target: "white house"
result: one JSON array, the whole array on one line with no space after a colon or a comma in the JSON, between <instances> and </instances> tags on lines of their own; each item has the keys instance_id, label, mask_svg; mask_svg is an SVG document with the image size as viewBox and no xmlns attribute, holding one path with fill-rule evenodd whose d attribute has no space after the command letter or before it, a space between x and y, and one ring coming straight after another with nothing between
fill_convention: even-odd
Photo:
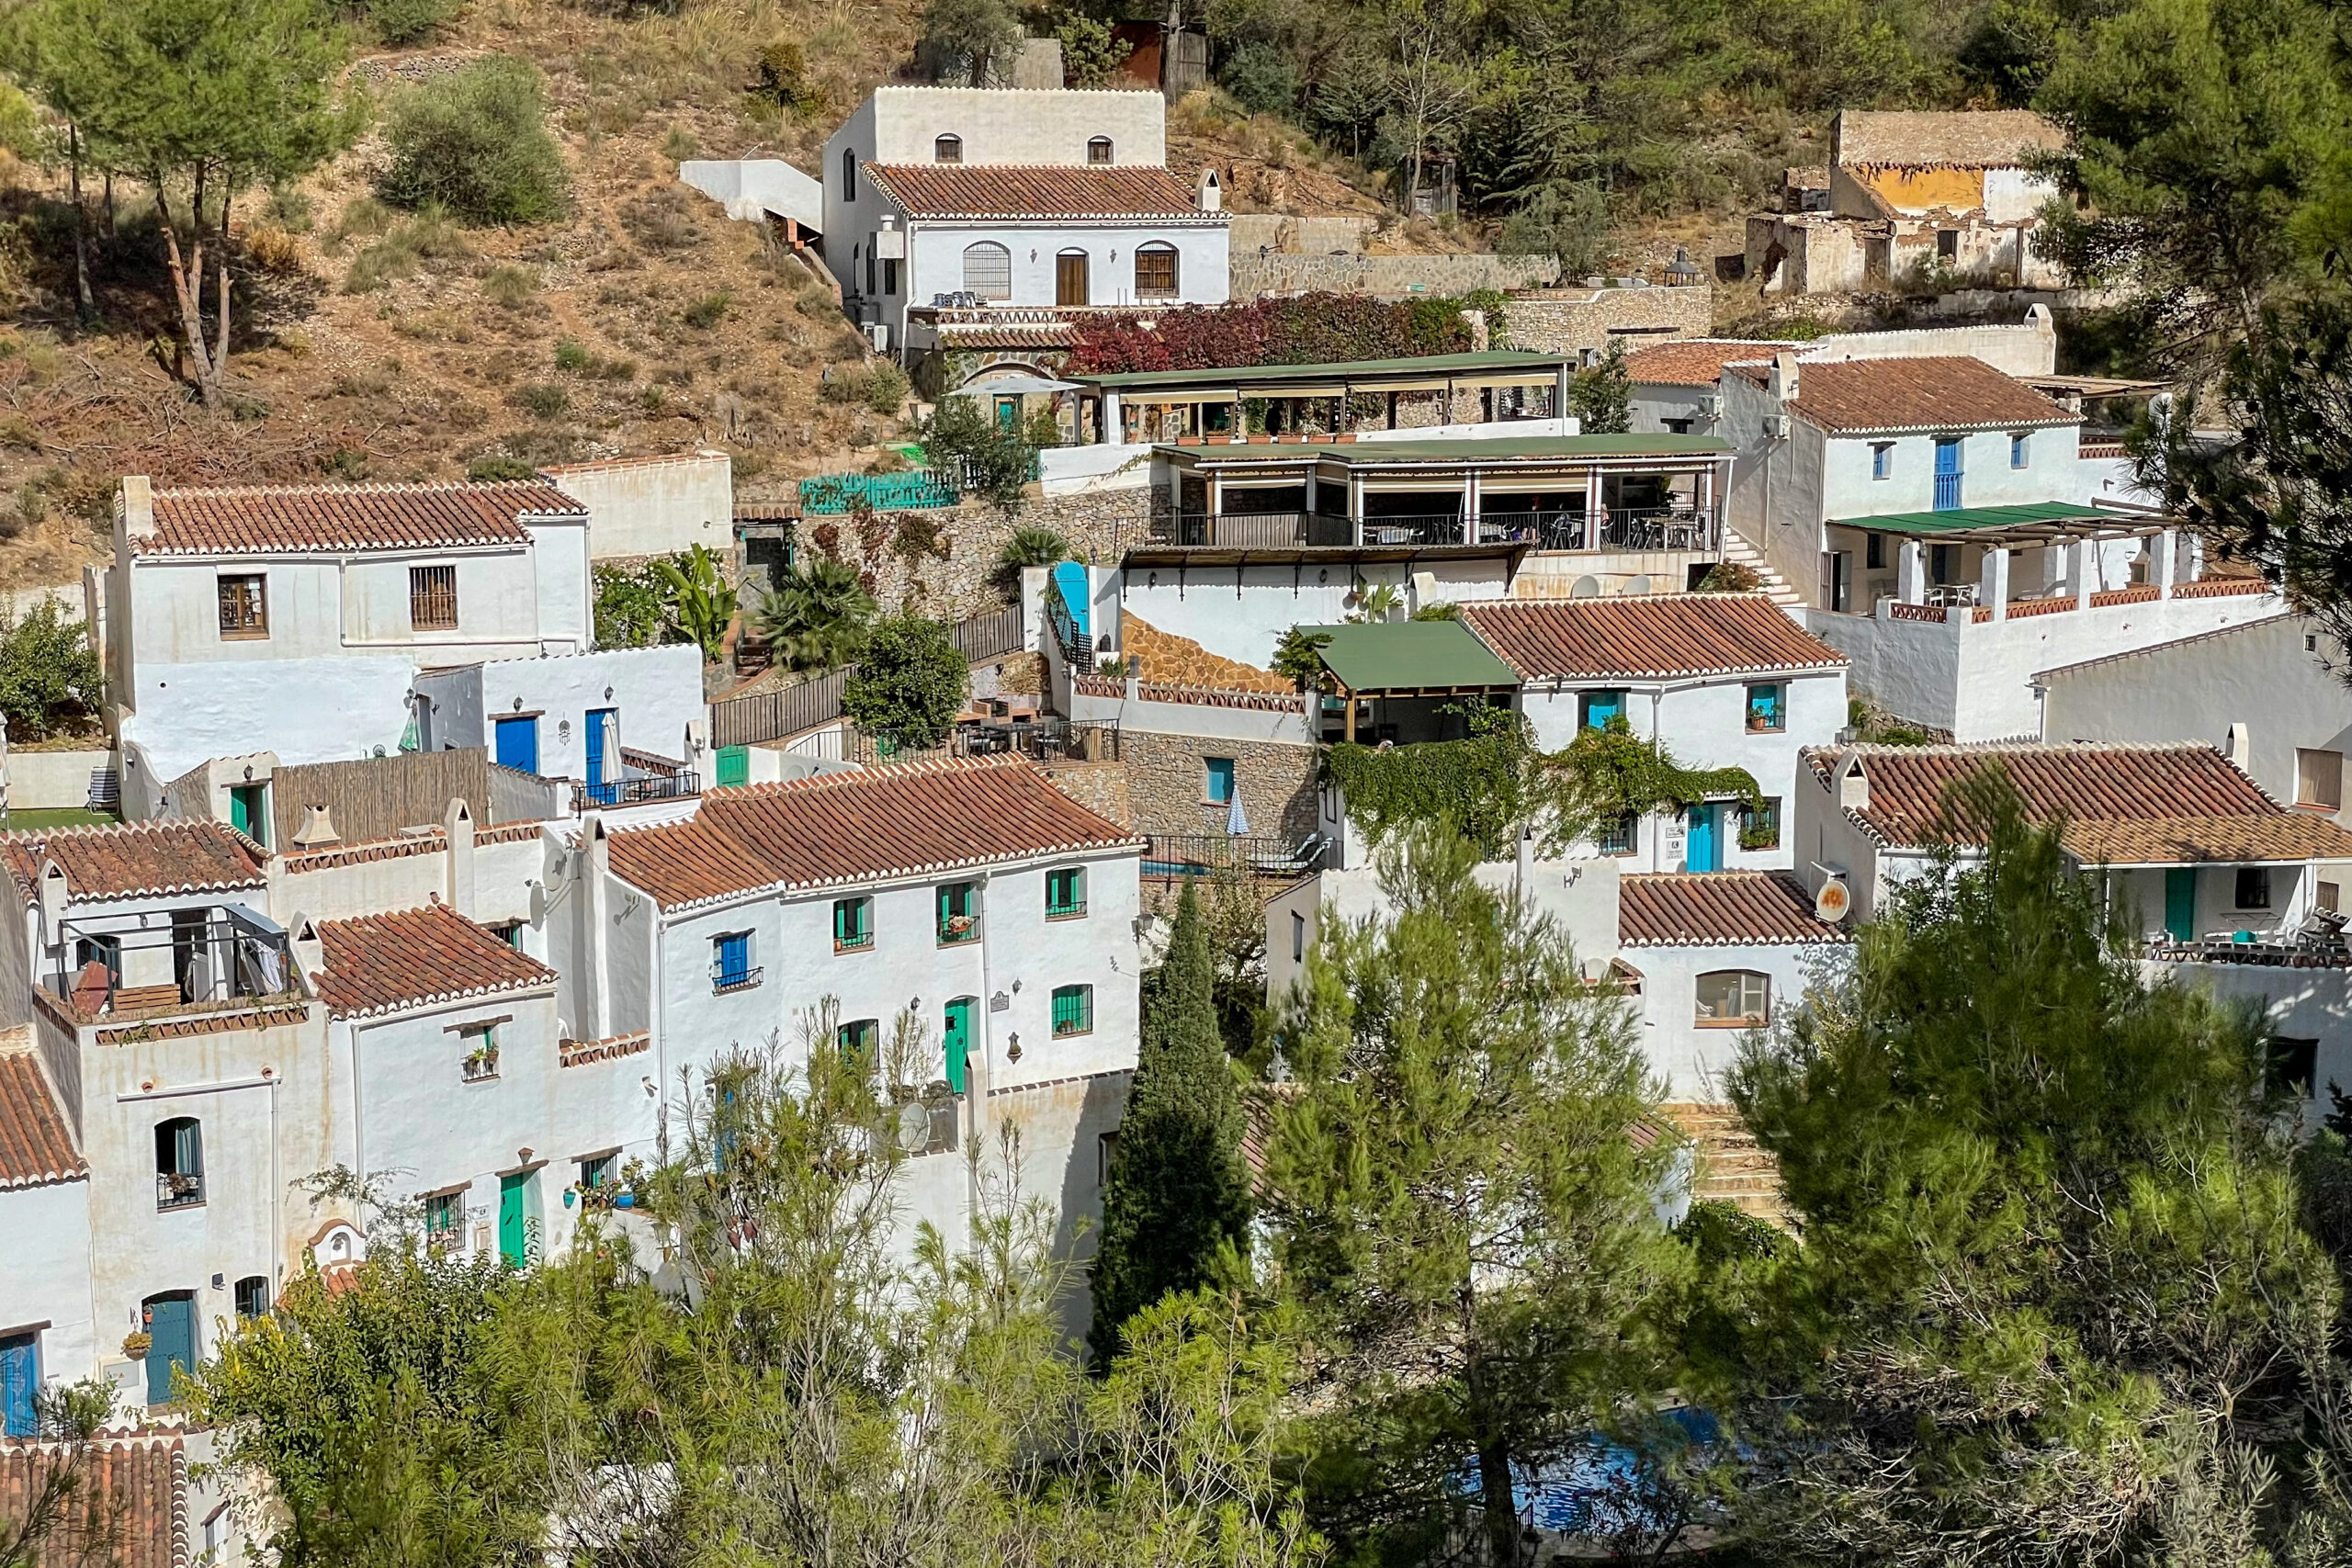
<instances>
[{"instance_id":1,"label":"white house","mask_svg":"<svg viewBox=\"0 0 2352 1568\"><path fill-rule=\"evenodd\" d=\"M2352 852L2352 833L2325 816L2285 807L2209 745L2024 744L1996 746L1847 746L1807 752L1793 818L1798 865L1811 889L1834 877L1846 881L1857 919L1869 918L1894 885L1921 875L1948 843L1972 854L1968 830L1950 822L1948 793L1969 775L1996 765L2018 789L2030 819L2061 822L2061 844L2075 865L2101 878L2111 904L2146 935L2143 953L2152 973L2264 1003L2292 1080L2302 1085L2315 1116L2328 1081L2352 1088L2352 957L2332 916Z\"/></svg>"},{"instance_id":2,"label":"white house","mask_svg":"<svg viewBox=\"0 0 2352 1568\"><path fill-rule=\"evenodd\" d=\"M936 334L910 311L939 306L1059 309L1224 302L1228 293L1227 225L1213 175L1196 184L1167 169L1163 101L1149 92L887 86L880 88L827 141L824 164L825 251L854 320L882 329L881 345L897 352L929 349Z\"/></svg>"},{"instance_id":3,"label":"white house","mask_svg":"<svg viewBox=\"0 0 2352 1568\"><path fill-rule=\"evenodd\" d=\"M569 906L554 948L570 993L562 1007L581 1037L650 1036L650 1075L665 1085L739 1047L798 1043L824 1004L842 1044L871 1051L893 1094L932 1111L931 1132L912 1139L924 1154L964 1146L1009 1119L1022 1123L1028 1189L1054 1202L1067 1229L1099 1204L1104 1135L1115 1130L1138 1047L1138 839L1080 806L1023 760L888 766L710 793L684 821L614 830L597 815L582 825L576 873L548 900ZM909 1192L915 1213L961 1230L968 1199L962 1161L917 1160Z\"/></svg>"},{"instance_id":4,"label":"white house","mask_svg":"<svg viewBox=\"0 0 2352 1568\"><path fill-rule=\"evenodd\" d=\"M2344 653L2333 640L2302 617L2278 614L2237 626L2041 671L2034 678L2041 706L2041 739L2058 742L2147 743L2197 740L2222 750L2273 797L2352 828L2344 790L2346 753L2352 750L2352 699L2340 676Z\"/></svg>"},{"instance_id":5,"label":"white house","mask_svg":"<svg viewBox=\"0 0 2352 1568\"><path fill-rule=\"evenodd\" d=\"M60 1373L69 1377L96 1363L96 1331L91 1297L90 1172L27 1026L0 1036L0 1234L10 1237L7 1281L0 1286L0 1437L30 1437L36 1430L31 1392Z\"/></svg>"},{"instance_id":6,"label":"white house","mask_svg":"<svg viewBox=\"0 0 2352 1568\"><path fill-rule=\"evenodd\" d=\"M525 655L581 652L593 645L587 506L548 484L435 485L157 491L141 476L122 482L107 589L107 683L125 755L123 795L128 816L149 816L161 785L209 759L271 750L286 764L354 758L398 748L408 722L410 683L419 669Z\"/></svg>"},{"instance_id":7,"label":"white house","mask_svg":"<svg viewBox=\"0 0 2352 1568\"><path fill-rule=\"evenodd\" d=\"M526 773L579 781L583 805L608 807L691 794L707 768L707 716L700 650L689 643L655 647L492 660L422 671L414 679L417 741L423 750L487 747L495 762Z\"/></svg>"},{"instance_id":8,"label":"white house","mask_svg":"<svg viewBox=\"0 0 2352 1568\"><path fill-rule=\"evenodd\" d=\"M682 553L700 544L724 558L733 547L733 487L730 455L718 448L691 452L618 458L551 466L539 471L545 479L588 508L594 519L589 540L595 559L640 558Z\"/></svg>"},{"instance_id":9,"label":"white house","mask_svg":"<svg viewBox=\"0 0 2352 1568\"><path fill-rule=\"evenodd\" d=\"M1582 730L1622 717L1634 735L1657 740L1679 765L1690 769L1744 768L1755 778L1766 809L1752 822L1728 790L1685 814L1627 821L1600 851L1626 857L1626 868L1663 872L1779 869L1792 865L1783 810L1805 748L1829 742L1847 723L1845 656L1809 636L1763 595L1710 593L1538 603L1504 602L1464 604L1460 617L1521 679L1519 704L1543 750L1560 750Z\"/></svg>"}]
</instances>

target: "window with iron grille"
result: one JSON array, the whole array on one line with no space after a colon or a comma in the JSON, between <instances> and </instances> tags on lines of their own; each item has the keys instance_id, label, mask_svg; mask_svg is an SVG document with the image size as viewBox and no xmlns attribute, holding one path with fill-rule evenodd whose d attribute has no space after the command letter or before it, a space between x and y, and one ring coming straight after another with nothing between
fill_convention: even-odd
<instances>
[{"instance_id":1,"label":"window with iron grille","mask_svg":"<svg viewBox=\"0 0 2352 1568\"><path fill-rule=\"evenodd\" d=\"M1092 1026L1092 989L1091 986L1080 985L1057 987L1053 991L1051 1000L1051 1032L1057 1038L1091 1032Z\"/></svg>"},{"instance_id":2,"label":"window with iron grille","mask_svg":"<svg viewBox=\"0 0 2352 1568\"><path fill-rule=\"evenodd\" d=\"M936 163L943 164L960 164L963 161L963 144L960 136L950 133L936 137L934 142L934 158Z\"/></svg>"},{"instance_id":3,"label":"window with iron grille","mask_svg":"<svg viewBox=\"0 0 2352 1568\"><path fill-rule=\"evenodd\" d=\"M1172 299L1178 294L1177 252L1171 247L1163 245L1146 245L1134 252L1135 294L1138 299Z\"/></svg>"},{"instance_id":4,"label":"window with iron grille","mask_svg":"<svg viewBox=\"0 0 2352 1568\"><path fill-rule=\"evenodd\" d=\"M1046 877L1046 914L1049 919L1082 916L1086 911L1085 874L1082 868L1068 867L1049 871Z\"/></svg>"},{"instance_id":5,"label":"window with iron grille","mask_svg":"<svg viewBox=\"0 0 2352 1568\"><path fill-rule=\"evenodd\" d=\"M1639 818L1636 814L1627 813L1611 824L1604 824L1597 834L1597 849L1601 854L1617 855L1631 855L1636 853Z\"/></svg>"},{"instance_id":6,"label":"window with iron grille","mask_svg":"<svg viewBox=\"0 0 2352 1568\"><path fill-rule=\"evenodd\" d=\"M465 1191L461 1190L427 1195L424 1201L424 1225L428 1242L446 1247L457 1244L461 1233Z\"/></svg>"},{"instance_id":7,"label":"window with iron grille","mask_svg":"<svg viewBox=\"0 0 2352 1568\"><path fill-rule=\"evenodd\" d=\"M217 581L220 634L224 637L266 637L267 632L266 578L263 574L221 575Z\"/></svg>"},{"instance_id":8,"label":"window with iron grille","mask_svg":"<svg viewBox=\"0 0 2352 1568\"><path fill-rule=\"evenodd\" d=\"M1111 139L1104 137L1094 137L1088 141L1088 164L1092 165L1108 165L1114 162L1114 150Z\"/></svg>"},{"instance_id":9,"label":"window with iron grille","mask_svg":"<svg viewBox=\"0 0 2352 1568\"><path fill-rule=\"evenodd\" d=\"M456 629L458 624L455 565L413 567L409 570L412 629Z\"/></svg>"},{"instance_id":10,"label":"window with iron grille","mask_svg":"<svg viewBox=\"0 0 2352 1568\"><path fill-rule=\"evenodd\" d=\"M985 301L1006 301L1012 298L1012 260L1009 249L992 242L979 242L967 247L963 254L963 288Z\"/></svg>"}]
</instances>

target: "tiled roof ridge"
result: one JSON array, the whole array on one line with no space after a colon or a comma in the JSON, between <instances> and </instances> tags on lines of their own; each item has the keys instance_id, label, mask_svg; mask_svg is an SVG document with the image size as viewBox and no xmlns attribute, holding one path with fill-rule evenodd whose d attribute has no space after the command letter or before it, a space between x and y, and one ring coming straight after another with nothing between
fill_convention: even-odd
<instances>
[{"instance_id":1,"label":"tiled roof ridge","mask_svg":"<svg viewBox=\"0 0 2352 1568\"><path fill-rule=\"evenodd\" d=\"M305 1021L310 1017L308 1007L298 1005L289 1007L262 1007L242 1011L223 1012L96 1031L95 1038L98 1045L111 1045L158 1039L175 1039L219 1032L232 1032L248 1028L265 1029Z\"/></svg>"},{"instance_id":2,"label":"tiled roof ridge","mask_svg":"<svg viewBox=\"0 0 2352 1568\"><path fill-rule=\"evenodd\" d=\"M474 839L475 844L520 842L537 840L546 825L543 820L534 819L475 829Z\"/></svg>"},{"instance_id":3,"label":"tiled roof ridge","mask_svg":"<svg viewBox=\"0 0 2352 1568\"><path fill-rule=\"evenodd\" d=\"M2016 739L1964 742L1941 742L1916 745L1883 742L1857 742L1806 748L1806 756L1847 754L1916 756L2078 750L2153 752L2174 751L2209 751L2227 757L2210 742L2199 740L2125 741L2069 740L2058 741L2020 740Z\"/></svg>"},{"instance_id":4,"label":"tiled roof ridge","mask_svg":"<svg viewBox=\"0 0 2352 1568\"><path fill-rule=\"evenodd\" d=\"M532 479L481 481L393 481L285 485L233 485L178 487L153 491L155 500L205 499L256 496L266 497L443 493L447 494L548 492L555 488ZM573 510L588 511L585 502L573 501Z\"/></svg>"},{"instance_id":5,"label":"tiled roof ridge","mask_svg":"<svg viewBox=\"0 0 2352 1568\"><path fill-rule=\"evenodd\" d=\"M277 857L283 868L289 872L310 871L440 852L447 847L447 832L437 826L413 832L405 832L391 838L288 852Z\"/></svg>"},{"instance_id":6,"label":"tiled roof ridge","mask_svg":"<svg viewBox=\"0 0 2352 1568\"><path fill-rule=\"evenodd\" d=\"M650 1032L640 1030L588 1041L564 1040L559 1042L559 1067L563 1068L594 1064L597 1062L622 1058L648 1051L650 1045Z\"/></svg>"},{"instance_id":7,"label":"tiled roof ridge","mask_svg":"<svg viewBox=\"0 0 2352 1568\"><path fill-rule=\"evenodd\" d=\"M706 792L706 801L721 802L730 797L739 798L770 796L796 791L812 793L824 788L871 785L895 779L923 774L1032 767L1026 759L1014 753L1002 756L918 759L862 766L858 770L812 774L803 778L716 787Z\"/></svg>"},{"instance_id":8,"label":"tiled roof ridge","mask_svg":"<svg viewBox=\"0 0 2352 1568\"><path fill-rule=\"evenodd\" d=\"M1280 711L1299 710L1302 702L1297 694L1150 682L1138 682L1138 693L1140 699L1184 705L1206 705ZM1110 698L1125 696L1125 679L1094 675L1081 675L1075 678L1076 689L1083 694Z\"/></svg>"}]
</instances>

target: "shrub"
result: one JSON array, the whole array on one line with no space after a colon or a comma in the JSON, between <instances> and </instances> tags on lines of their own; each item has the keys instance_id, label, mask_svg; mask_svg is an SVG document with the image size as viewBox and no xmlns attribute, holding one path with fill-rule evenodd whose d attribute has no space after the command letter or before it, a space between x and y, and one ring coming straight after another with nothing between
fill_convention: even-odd
<instances>
[{"instance_id":1,"label":"shrub","mask_svg":"<svg viewBox=\"0 0 2352 1568\"><path fill-rule=\"evenodd\" d=\"M729 304L729 296L724 293L716 293L702 298L687 307L682 314L686 324L696 329L707 330L714 326L727 315Z\"/></svg>"},{"instance_id":2,"label":"shrub","mask_svg":"<svg viewBox=\"0 0 2352 1568\"><path fill-rule=\"evenodd\" d=\"M1220 74L1223 84L1239 104L1255 113L1286 114L1294 107L1298 93L1297 73L1286 50L1266 42L1251 41L1235 51Z\"/></svg>"},{"instance_id":3,"label":"shrub","mask_svg":"<svg viewBox=\"0 0 2352 1568\"><path fill-rule=\"evenodd\" d=\"M533 464L518 457L503 455L484 455L469 461L466 477L472 482L481 483L536 480L539 471Z\"/></svg>"},{"instance_id":4,"label":"shrub","mask_svg":"<svg viewBox=\"0 0 2352 1568\"><path fill-rule=\"evenodd\" d=\"M894 417L900 412L910 390L910 382L905 372L889 360L878 361L864 375L860 393L863 402L876 413Z\"/></svg>"},{"instance_id":5,"label":"shrub","mask_svg":"<svg viewBox=\"0 0 2352 1568\"><path fill-rule=\"evenodd\" d=\"M465 254L466 243L453 222L440 209L428 208L413 218L399 221L380 239L356 255L344 283L345 293L371 292L391 280L413 274L424 261Z\"/></svg>"},{"instance_id":6,"label":"shrub","mask_svg":"<svg viewBox=\"0 0 2352 1568\"><path fill-rule=\"evenodd\" d=\"M694 220L694 205L682 187L667 185L619 209L622 224L640 243L655 251L677 250L692 244L701 237L701 231Z\"/></svg>"},{"instance_id":7,"label":"shrub","mask_svg":"<svg viewBox=\"0 0 2352 1568\"><path fill-rule=\"evenodd\" d=\"M1589 182L1559 182L1542 186L1524 207L1505 220L1498 248L1506 254L1557 256L1566 276L1577 277L1598 272L1606 263L1611 220L1607 195L1599 185Z\"/></svg>"},{"instance_id":8,"label":"shrub","mask_svg":"<svg viewBox=\"0 0 2352 1568\"><path fill-rule=\"evenodd\" d=\"M38 740L96 716L104 687L100 665L83 621L66 621L56 601L45 598L15 625L0 634L0 715L5 715L12 737Z\"/></svg>"},{"instance_id":9,"label":"shrub","mask_svg":"<svg viewBox=\"0 0 2352 1568\"><path fill-rule=\"evenodd\" d=\"M379 195L392 205L413 208L437 203L466 222L479 225L532 223L556 219L564 209L568 182L560 149L544 124L543 80L535 66L512 57L493 54L469 63L447 77L404 89L394 96L388 109L386 130L391 161L376 184Z\"/></svg>"},{"instance_id":10,"label":"shrub","mask_svg":"<svg viewBox=\"0 0 2352 1568\"><path fill-rule=\"evenodd\" d=\"M631 566L599 563L594 568L594 637L599 649L648 647L662 641L669 624L670 608L664 593L665 585L650 562Z\"/></svg>"},{"instance_id":11,"label":"shrub","mask_svg":"<svg viewBox=\"0 0 2352 1568\"><path fill-rule=\"evenodd\" d=\"M830 290L820 285L813 285L798 293L795 300L795 308L800 314L820 319L831 316L838 316L840 310Z\"/></svg>"},{"instance_id":12,"label":"shrub","mask_svg":"<svg viewBox=\"0 0 2352 1568\"><path fill-rule=\"evenodd\" d=\"M368 21L381 40L389 45L402 46L422 41L437 34L457 17L463 0L366 0L365 8Z\"/></svg>"},{"instance_id":13,"label":"shrub","mask_svg":"<svg viewBox=\"0 0 2352 1568\"><path fill-rule=\"evenodd\" d=\"M483 276L481 283L482 293L491 302L509 310L517 310L528 303L537 291L540 282L538 275L530 268L513 264L501 264Z\"/></svg>"},{"instance_id":14,"label":"shrub","mask_svg":"<svg viewBox=\"0 0 2352 1568\"><path fill-rule=\"evenodd\" d=\"M752 91L761 97L786 108L811 107L815 96L808 80L805 52L798 41L789 39L777 39L761 51L756 81Z\"/></svg>"},{"instance_id":15,"label":"shrub","mask_svg":"<svg viewBox=\"0 0 2352 1568\"><path fill-rule=\"evenodd\" d=\"M903 749L926 749L940 746L967 695L968 664L943 624L907 613L886 617L874 625L858 664L844 685L842 703L845 713L866 732Z\"/></svg>"},{"instance_id":16,"label":"shrub","mask_svg":"<svg viewBox=\"0 0 2352 1568\"><path fill-rule=\"evenodd\" d=\"M513 394L512 400L515 405L542 419L553 419L564 412L568 405L568 394L562 386L550 383L533 383L520 388Z\"/></svg>"},{"instance_id":17,"label":"shrub","mask_svg":"<svg viewBox=\"0 0 2352 1568\"><path fill-rule=\"evenodd\" d=\"M594 357L578 340L568 338L560 341L555 347L553 358L556 368L562 371L579 371L586 369L594 363Z\"/></svg>"},{"instance_id":18,"label":"shrub","mask_svg":"<svg viewBox=\"0 0 2352 1568\"><path fill-rule=\"evenodd\" d=\"M1073 8L1056 26L1056 35L1062 46L1066 85L1076 90L1107 87L1117 70L1132 51L1132 46L1117 39L1109 23Z\"/></svg>"},{"instance_id":19,"label":"shrub","mask_svg":"<svg viewBox=\"0 0 2352 1568\"><path fill-rule=\"evenodd\" d=\"M948 397L941 399L933 416L919 423L916 433L934 470L962 491L978 495L1007 517L1016 513L1022 503L1023 489L1036 463L1036 451L1019 430L1002 430L973 397Z\"/></svg>"},{"instance_id":20,"label":"shrub","mask_svg":"<svg viewBox=\"0 0 2352 1568\"><path fill-rule=\"evenodd\" d=\"M300 274L303 269L300 247L291 233L274 225L257 224L248 230L243 237L243 250L248 259L264 271L283 276Z\"/></svg>"},{"instance_id":21,"label":"shrub","mask_svg":"<svg viewBox=\"0 0 2352 1568\"><path fill-rule=\"evenodd\" d=\"M662 149L664 157L673 161L684 161L693 159L700 148L697 140L685 128L673 126L665 136Z\"/></svg>"}]
</instances>

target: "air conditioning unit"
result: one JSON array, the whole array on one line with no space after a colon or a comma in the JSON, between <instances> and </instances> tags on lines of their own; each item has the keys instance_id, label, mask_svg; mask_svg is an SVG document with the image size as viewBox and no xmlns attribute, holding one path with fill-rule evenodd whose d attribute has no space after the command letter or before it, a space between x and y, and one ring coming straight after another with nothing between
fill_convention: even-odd
<instances>
[{"instance_id":1,"label":"air conditioning unit","mask_svg":"<svg viewBox=\"0 0 2352 1568\"><path fill-rule=\"evenodd\" d=\"M1697 412L1702 417L1715 418L1722 414L1722 397L1718 394L1704 394L1698 400Z\"/></svg>"},{"instance_id":2,"label":"air conditioning unit","mask_svg":"<svg viewBox=\"0 0 2352 1568\"><path fill-rule=\"evenodd\" d=\"M1763 421L1763 433L1768 439L1785 439L1789 436L1790 425L1789 417L1784 414L1766 415Z\"/></svg>"},{"instance_id":3,"label":"air conditioning unit","mask_svg":"<svg viewBox=\"0 0 2352 1568\"><path fill-rule=\"evenodd\" d=\"M867 324L865 330L874 352L877 354L888 353L889 346L889 328L887 322L876 321Z\"/></svg>"}]
</instances>

